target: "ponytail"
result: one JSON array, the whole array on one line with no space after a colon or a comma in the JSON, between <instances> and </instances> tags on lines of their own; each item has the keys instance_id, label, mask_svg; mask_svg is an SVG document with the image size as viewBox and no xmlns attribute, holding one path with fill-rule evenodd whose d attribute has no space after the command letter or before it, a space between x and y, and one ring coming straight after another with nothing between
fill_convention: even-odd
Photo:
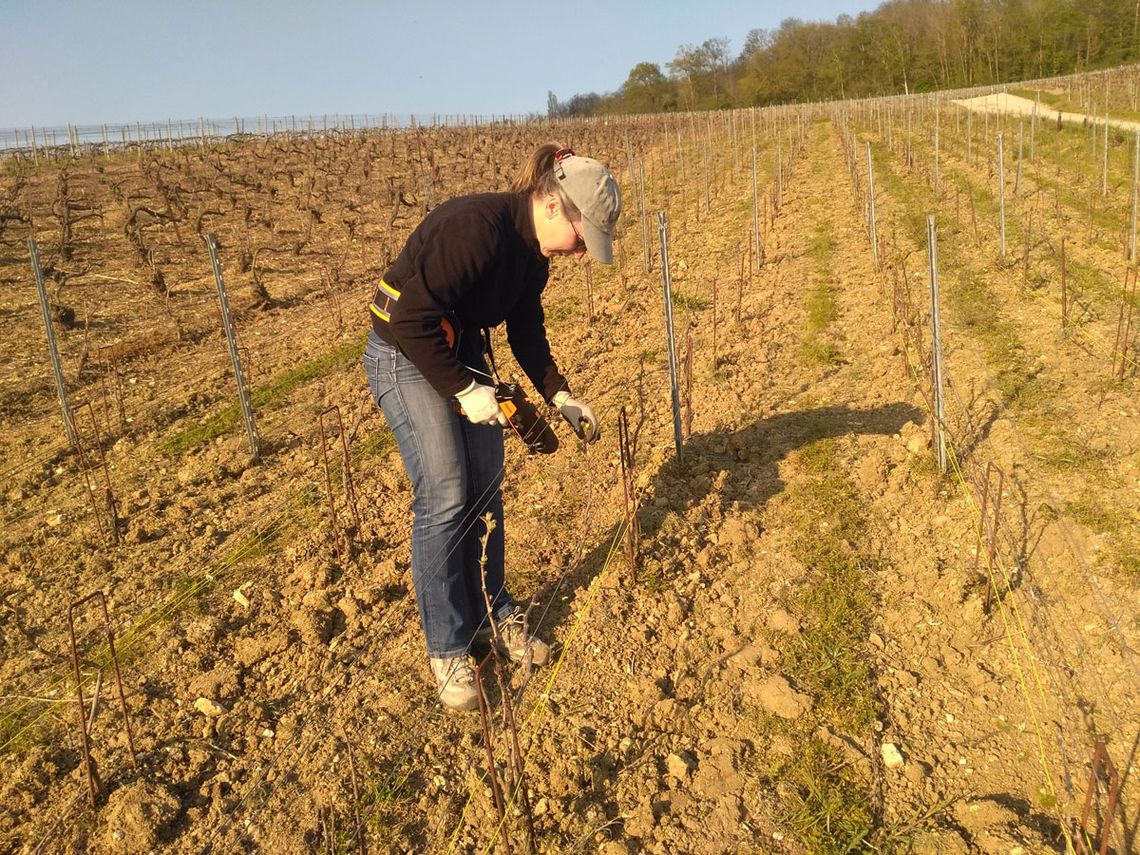
<instances>
[{"instance_id":1,"label":"ponytail","mask_svg":"<svg viewBox=\"0 0 1140 855\"><path fill-rule=\"evenodd\" d=\"M554 143L546 143L537 148L518 172L511 183L510 192L537 195L552 195L558 198L568 217L580 217L580 210L565 193L553 172L556 154L562 148Z\"/></svg>"}]
</instances>

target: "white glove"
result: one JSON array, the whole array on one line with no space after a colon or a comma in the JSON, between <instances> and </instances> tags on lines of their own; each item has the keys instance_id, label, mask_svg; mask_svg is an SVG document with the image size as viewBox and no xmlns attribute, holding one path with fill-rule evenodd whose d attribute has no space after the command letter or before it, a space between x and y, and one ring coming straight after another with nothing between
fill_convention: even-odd
<instances>
[{"instance_id":1,"label":"white glove","mask_svg":"<svg viewBox=\"0 0 1140 855\"><path fill-rule=\"evenodd\" d=\"M472 381L468 387L455 395L464 415L474 424L508 426L508 421L500 407L496 397L494 388Z\"/></svg>"},{"instance_id":2,"label":"white glove","mask_svg":"<svg viewBox=\"0 0 1140 855\"><path fill-rule=\"evenodd\" d=\"M561 414L571 426L577 435L587 443L595 442L600 436L600 428L598 420L594 412L590 406L570 396L569 392L563 390L556 393L552 400L552 404L559 408Z\"/></svg>"}]
</instances>

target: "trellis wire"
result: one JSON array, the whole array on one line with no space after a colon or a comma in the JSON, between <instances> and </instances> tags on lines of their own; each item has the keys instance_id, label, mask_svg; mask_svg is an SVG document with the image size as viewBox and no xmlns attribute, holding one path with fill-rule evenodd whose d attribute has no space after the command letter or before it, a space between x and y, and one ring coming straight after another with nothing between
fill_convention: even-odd
<instances>
[{"instance_id":1,"label":"trellis wire","mask_svg":"<svg viewBox=\"0 0 1140 855\"><path fill-rule=\"evenodd\" d=\"M1034 723L1034 730L1038 738L1038 746L1046 776L1046 781L1051 783L1052 777L1048 771L1048 764L1041 739L1041 730L1037 721L1036 708L1032 702L1029 686L1019 659L1024 655L1014 651L1018 680L1021 685L1029 711ZM1013 619L1021 629L1021 637L1028 646L1029 640L1023 628L1016 604L1011 598L1008 609L1012 614L1007 614L1007 607L1003 598L999 598L998 602L1004 633L1012 645L1015 641ZM1043 692L1040 686L1040 679L1031 654L1028 658L1028 666L1032 671L1039 691ZM965 485L966 479L956 457L953 458L955 476ZM913 376L926 373L926 366L909 364ZM1006 578L1008 592L1012 594L1012 586L1004 569L1000 565L995 556L995 563ZM988 575L992 584L992 570ZM978 508L974 505L975 513ZM984 511L980 516L985 517Z\"/></svg>"},{"instance_id":2,"label":"trellis wire","mask_svg":"<svg viewBox=\"0 0 1140 855\"><path fill-rule=\"evenodd\" d=\"M475 498L473 508L465 517L465 525L460 535L447 553L442 553L439 559L432 562L432 565L437 567L442 566L442 560L462 542L463 536L481 520L479 514L486 508L485 501L487 492ZM221 828L217 829L199 851L204 854L213 850L213 838L231 823L241 802L238 803L227 816ZM276 757L272 762L263 766L258 775L258 779L253 782L243 797L242 802L258 789L260 782L264 780L266 774L277 762ZM328 694L336 684L332 682L321 695L314 700L314 704ZM286 777L282 776L271 786L271 790L275 790ZM316 482L311 482L310 487L310 492L316 492ZM383 620L386 621L391 615L395 614L395 609L388 612ZM504 467L500 468L498 475L503 477L506 468L504 463ZM345 696L341 696L337 709L343 703ZM305 747L311 747L313 739ZM293 764L289 765L290 770L296 762L295 758ZM303 753L303 749L298 753Z\"/></svg>"},{"instance_id":3,"label":"trellis wire","mask_svg":"<svg viewBox=\"0 0 1140 855\"><path fill-rule=\"evenodd\" d=\"M556 599L557 594L566 578L566 573L563 573L559 578L555 586L553 591L550 595L551 600ZM633 448L636 441L636 431L634 437L630 442L630 470L629 468L631 482L632 480L632 466ZM229 824L234 817L237 808L236 806L227 817L225 824ZM263 767L259 774L261 780L264 780L264 777L269 767ZM478 518L477 516L478 510L472 513L473 518L470 525L476 524ZM210 841L207 841L206 847L201 851L212 851L212 845ZM335 684L331 684L322 695L323 696L328 694ZM247 791L247 798L251 791L257 789L257 781L251 787L250 791ZM476 501L476 506L482 501L483 497L479 497ZM592 494L592 487L587 489L588 494ZM416 743L419 744L419 740L413 735L411 738L416 740ZM585 542L586 534L587 533L583 532L583 543ZM589 513L587 510L587 517L586 522L588 525L589 517ZM562 655L565 656L565 648L564 646ZM636 514L634 517L634 523L636 526ZM617 542L617 536L615 536L614 544ZM278 784L274 784L272 788L275 789ZM389 616L395 612L388 612ZM500 470L500 474L502 474L504 470ZM546 608L549 609L549 602ZM557 670L557 666L555 666L555 671ZM440 562L433 562L437 564ZM541 617L539 622L541 624ZM292 768L292 764L291 766L288 768ZM459 539L461 542L462 538ZM211 837L212 842L213 837Z\"/></svg>"}]
</instances>

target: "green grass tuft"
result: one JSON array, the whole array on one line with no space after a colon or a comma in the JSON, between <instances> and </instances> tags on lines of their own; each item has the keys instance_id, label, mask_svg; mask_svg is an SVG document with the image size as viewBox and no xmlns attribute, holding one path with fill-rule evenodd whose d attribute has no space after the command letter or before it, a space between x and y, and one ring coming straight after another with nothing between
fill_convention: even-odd
<instances>
[{"instance_id":1,"label":"green grass tuft","mask_svg":"<svg viewBox=\"0 0 1140 855\"><path fill-rule=\"evenodd\" d=\"M1136 526L1129 514L1117 507L1107 507L1096 497L1090 493L1086 493L1066 503L1065 511L1068 516L1105 538L1107 548L1101 559L1118 563L1125 578L1140 582L1140 539L1136 535Z\"/></svg>"},{"instance_id":2,"label":"green grass tuft","mask_svg":"<svg viewBox=\"0 0 1140 855\"><path fill-rule=\"evenodd\" d=\"M881 712L867 641L875 606L870 576L876 568L875 560L859 550L859 541L868 524L856 486L843 474L838 442L833 437L806 442L796 455L802 475L790 481L784 493L769 509L768 528L780 528L790 533L792 555L806 566L809 575L790 603L803 626L793 644L781 644L781 671L814 697L814 714L788 723L765 716L759 723L761 731L778 734L795 745L795 753L768 768L766 778L777 795L776 818L794 840L812 853L841 853L867 849L881 830L874 809L874 783L815 733L820 722L863 742L872 742L872 725Z\"/></svg>"},{"instance_id":3,"label":"green grass tuft","mask_svg":"<svg viewBox=\"0 0 1140 855\"><path fill-rule=\"evenodd\" d=\"M691 311L698 311L706 309L711 306L711 300L705 298L700 296L687 294L679 290L674 287L671 291L672 304L676 308L682 308Z\"/></svg>"},{"instance_id":4,"label":"green grass tuft","mask_svg":"<svg viewBox=\"0 0 1140 855\"><path fill-rule=\"evenodd\" d=\"M840 353L837 346L827 339L828 328L839 317L835 297L835 283L831 268L833 259L834 245L830 223L823 221L816 224L806 254L813 260L815 269L812 285L803 298L807 319L803 342L800 348L801 356L808 362L821 365L831 365L839 361Z\"/></svg>"},{"instance_id":5,"label":"green grass tuft","mask_svg":"<svg viewBox=\"0 0 1140 855\"><path fill-rule=\"evenodd\" d=\"M288 394L307 382L330 373L359 358L363 352L364 342L360 341L340 347L310 362L271 378L267 383L253 390L250 395L251 407L256 410L272 410L282 406ZM169 456L177 457L202 444L230 432L242 419L241 403L234 402L226 406L218 413L202 421L195 421L185 428L169 435L161 444L162 451Z\"/></svg>"},{"instance_id":6,"label":"green grass tuft","mask_svg":"<svg viewBox=\"0 0 1140 855\"><path fill-rule=\"evenodd\" d=\"M792 757L779 761L769 772L783 795L776 812L777 818L804 850L819 855L841 855L854 851L867 851L869 839L875 825L869 781L861 780L843 761L833 749L814 738L799 741L797 752Z\"/></svg>"},{"instance_id":7,"label":"green grass tuft","mask_svg":"<svg viewBox=\"0 0 1140 855\"><path fill-rule=\"evenodd\" d=\"M340 855L353 855L361 850L362 843L381 844L386 848L403 849L398 844L401 840L400 828L406 825L406 815L417 792L412 777L414 769L413 758L405 753L384 765L374 758L365 758L360 769L361 778L359 791L346 808L340 805L329 810L329 821L321 850ZM358 840L356 831L358 821L365 841Z\"/></svg>"},{"instance_id":8,"label":"green grass tuft","mask_svg":"<svg viewBox=\"0 0 1140 855\"><path fill-rule=\"evenodd\" d=\"M868 728L880 710L874 690L870 661L863 651L875 604L869 578L876 567L873 559L859 552L857 544L865 525L860 499L852 483L838 471L835 440L813 442L799 453L808 477L788 490L783 523L796 532L792 547L793 555L807 567L813 582L798 593L795 604L804 626L800 644L786 652L786 666L816 696L821 712L834 717L844 729L858 731Z\"/></svg>"}]
</instances>

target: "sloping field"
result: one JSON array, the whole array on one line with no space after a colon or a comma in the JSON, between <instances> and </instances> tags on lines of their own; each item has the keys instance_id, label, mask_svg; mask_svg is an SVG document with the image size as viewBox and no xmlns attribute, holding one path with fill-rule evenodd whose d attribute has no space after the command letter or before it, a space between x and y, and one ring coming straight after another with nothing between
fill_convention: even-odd
<instances>
[{"instance_id":1,"label":"sloping field","mask_svg":"<svg viewBox=\"0 0 1140 855\"><path fill-rule=\"evenodd\" d=\"M0 583L0 848L14 852L524 852L529 833L544 852L1064 852L1105 835L1111 852L1131 851L1140 803L1135 792L1140 491L1135 335L1120 325L1137 301L1124 292L1132 167L1128 146L1114 139L1105 195L1080 127L1035 126L1033 159L1006 163L1006 254L1000 253L995 139L951 104L912 100L575 124L439 128L246 140L207 148L117 153L7 168L0 194L0 352L4 537ZM508 570L515 595L534 597L532 620L557 649L552 665L493 686L491 720L445 713L435 701L410 587L410 489L359 365L373 284L427 207L457 193L501 188L533 147L552 139L609 162L622 181L626 224L613 270L558 261L544 301L553 349L574 387L603 417L603 441L583 450L564 430L556 456L528 457L509 439L505 479ZM251 464L202 234L217 233L257 420L262 459ZM69 650L68 605L94 591L106 592L131 727L129 740L96 602L80 608L76 628L92 753L103 787L92 808ZM68 449L25 243L39 242L83 455ZM665 211L686 427L683 462L674 449L656 212ZM936 214L947 467L938 471L926 214ZM618 421L623 410L629 426L639 554L629 555ZM1099 740L1124 785L1114 806L1090 772ZM868 164L874 167L875 245L868 229ZM345 426L326 415L328 479L318 418L335 405ZM495 351L505 374L516 373L504 339ZM501 820L491 778L503 784Z\"/></svg>"}]
</instances>

